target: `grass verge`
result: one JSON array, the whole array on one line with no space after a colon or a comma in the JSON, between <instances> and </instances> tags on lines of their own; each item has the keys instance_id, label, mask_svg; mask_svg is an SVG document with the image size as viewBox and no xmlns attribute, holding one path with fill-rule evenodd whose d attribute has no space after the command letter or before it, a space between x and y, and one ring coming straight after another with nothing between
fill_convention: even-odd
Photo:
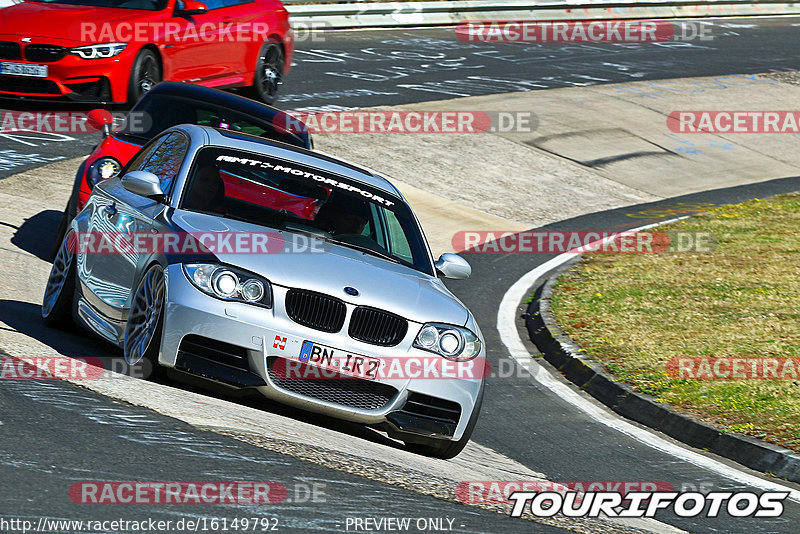
<instances>
[{"instance_id":1,"label":"grass verge","mask_svg":"<svg viewBox=\"0 0 800 534\"><path fill-rule=\"evenodd\" d=\"M748 434L800 452L800 379L782 368L784 378L720 380L680 379L668 370L668 362L683 358L723 358L728 360L760 357L759 363L784 358L800 358L800 195L794 194L721 207L659 229L695 232L712 232L717 238L716 250L706 254L591 254L559 279L551 305L560 325L588 354L605 365L608 371L621 381L723 431Z\"/></svg>"}]
</instances>

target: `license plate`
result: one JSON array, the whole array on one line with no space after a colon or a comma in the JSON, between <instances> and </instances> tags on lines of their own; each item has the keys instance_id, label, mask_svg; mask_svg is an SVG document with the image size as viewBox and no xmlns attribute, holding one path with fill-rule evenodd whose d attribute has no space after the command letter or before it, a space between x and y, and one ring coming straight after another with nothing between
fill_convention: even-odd
<instances>
[{"instance_id":1,"label":"license plate","mask_svg":"<svg viewBox=\"0 0 800 534\"><path fill-rule=\"evenodd\" d=\"M377 378L383 360L367 356L355 354L309 341L304 341L299 356L301 362L313 365L331 373L342 374L358 378L371 379Z\"/></svg>"},{"instance_id":2,"label":"license plate","mask_svg":"<svg viewBox=\"0 0 800 534\"><path fill-rule=\"evenodd\" d=\"M43 78L48 76L48 65L35 65L18 63L4 62L0 62L0 74L20 76L39 77Z\"/></svg>"}]
</instances>

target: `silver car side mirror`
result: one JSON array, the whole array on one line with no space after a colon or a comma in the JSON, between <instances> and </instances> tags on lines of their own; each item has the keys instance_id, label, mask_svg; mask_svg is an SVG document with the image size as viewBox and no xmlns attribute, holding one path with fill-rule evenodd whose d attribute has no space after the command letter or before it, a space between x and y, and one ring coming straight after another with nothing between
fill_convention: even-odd
<instances>
[{"instance_id":1,"label":"silver car side mirror","mask_svg":"<svg viewBox=\"0 0 800 534\"><path fill-rule=\"evenodd\" d=\"M451 279L467 279L471 274L471 268L468 262L459 255L451 253L446 253L441 255L435 264L436 269L444 276Z\"/></svg>"},{"instance_id":2,"label":"silver car side mirror","mask_svg":"<svg viewBox=\"0 0 800 534\"><path fill-rule=\"evenodd\" d=\"M164 199L165 195L161 188L159 178L155 175L149 172L143 171L133 171L124 175L121 179L121 183L126 190L138 195L160 201Z\"/></svg>"}]
</instances>

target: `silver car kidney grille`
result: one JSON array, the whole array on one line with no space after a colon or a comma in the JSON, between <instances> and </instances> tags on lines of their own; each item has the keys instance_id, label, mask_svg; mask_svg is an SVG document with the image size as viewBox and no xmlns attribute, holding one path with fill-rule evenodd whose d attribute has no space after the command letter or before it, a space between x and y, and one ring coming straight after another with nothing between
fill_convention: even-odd
<instances>
[{"instance_id":1,"label":"silver car kidney grille","mask_svg":"<svg viewBox=\"0 0 800 534\"><path fill-rule=\"evenodd\" d=\"M357 409L372 410L383 408L391 402L398 392L394 387L382 383L354 378L328 378L312 369L307 369L306 364L294 362L289 373L287 367L280 357L269 357L267 368L270 379L279 388L308 397L335 404ZM300 378L306 376L311 378Z\"/></svg>"},{"instance_id":2,"label":"silver car kidney grille","mask_svg":"<svg viewBox=\"0 0 800 534\"><path fill-rule=\"evenodd\" d=\"M381 310L362 306L355 309L351 318L348 332L351 337L368 343L383 346L393 346L399 344L406 335L408 328L408 322L401 317Z\"/></svg>"},{"instance_id":3,"label":"silver car kidney grille","mask_svg":"<svg viewBox=\"0 0 800 534\"><path fill-rule=\"evenodd\" d=\"M290 289L287 293L285 303L287 315L296 323L321 331L331 333L339 332L343 327L346 315L346 306L342 300L321 293L300 289ZM405 319L389 312L365 306L360 306L355 308L351 317L348 332L352 338L379 346L394 346L400 343L407 333L408 323Z\"/></svg>"},{"instance_id":4,"label":"silver car kidney grille","mask_svg":"<svg viewBox=\"0 0 800 534\"><path fill-rule=\"evenodd\" d=\"M285 305L287 314L292 320L302 325L318 330L331 333L339 332L343 327L346 314L346 308L343 301L326 295L306 290L290 289L287 293Z\"/></svg>"}]
</instances>

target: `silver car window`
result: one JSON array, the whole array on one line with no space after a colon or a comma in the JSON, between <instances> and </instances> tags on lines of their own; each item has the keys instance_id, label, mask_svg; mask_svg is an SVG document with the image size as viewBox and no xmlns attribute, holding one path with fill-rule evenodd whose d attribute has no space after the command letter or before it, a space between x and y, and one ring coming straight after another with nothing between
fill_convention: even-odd
<instances>
[{"instance_id":1,"label":"silver car window","mask_svg":"<svg viewBox=\"0 0 800 534\"><path fill-rule=\"evenodd\" d=\"M162 136L156 138L148 144L143 147L131 160L126 167L126 172L141 170L143 165L147 162L152 155L165 140L167 136Z\"/></svg>"},{"instance_id":2,"label":"silver car window","mask_svg":"<svg viewBox=\"0 0 800 534\"><path fill-rule=\"evenodd\" d=\"M129 162L125 172L138 171L148 171L159 177L161 188L168 196L172 187L175 177L179 171L184 160L189 147L189 138L180 132L173 132L154 139L151 143L142 148L140 152Z\"/></svg>"},{"instance_id":3,"label":"silver car window","mask_svg":"<svg viewBox=\"0 0 800 534\"><path fill-rule=\"evenodd\" d=\"M183 209L207 213L289 231L307 233L411 267L428 274L433 274L426 247L410 208L398 197L360 182L301 164L229 148L205 147L195 157L179 206Z\"/></svg>"},{"instance_id":4,"label":"silver car window","mask_svg":"<svg viewBox=\"0 0 800 534\"><path fill-rule=\"evenodd\" d=\"M161 183L161 189L167 194L169 194L175 177L178 173L184 160L189 147L189 138L185 135L179 132L175 132L166 135L164 141L158 144L144 164L138 170L150 172L158 176Z\"/></svg>"}]
</instances>

